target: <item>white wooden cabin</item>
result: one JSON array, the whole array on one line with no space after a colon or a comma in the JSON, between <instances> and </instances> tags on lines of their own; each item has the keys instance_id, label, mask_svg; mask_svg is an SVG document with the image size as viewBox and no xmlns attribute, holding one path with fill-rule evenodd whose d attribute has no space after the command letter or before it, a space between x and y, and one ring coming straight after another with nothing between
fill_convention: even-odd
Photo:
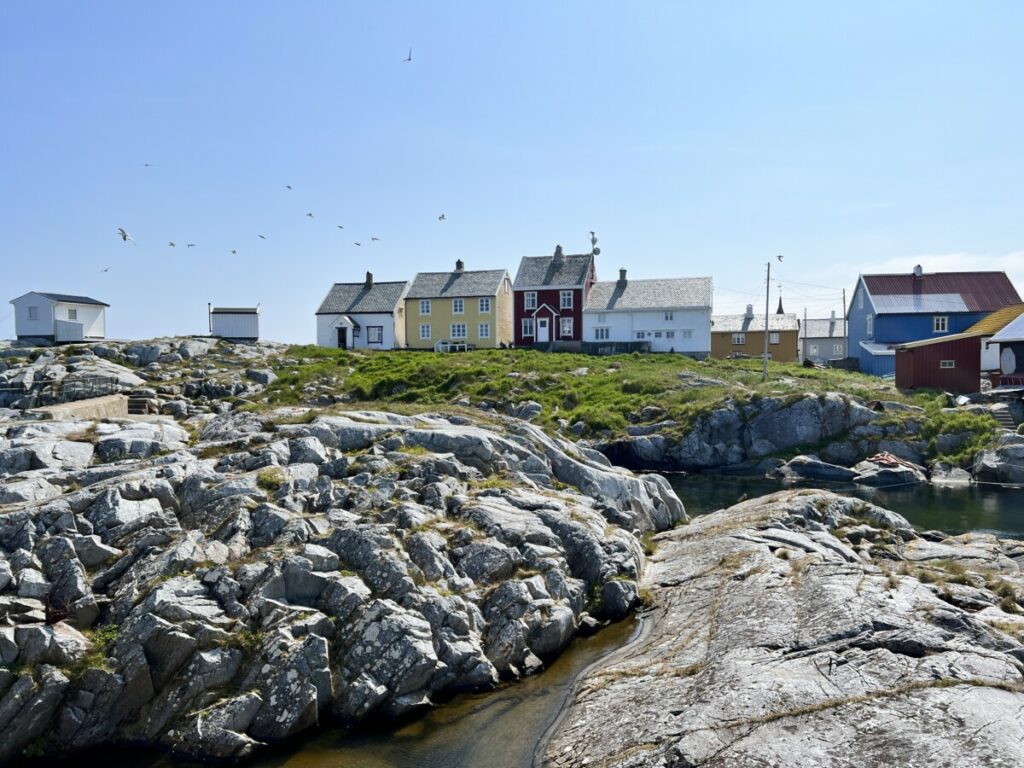
<instances>
[{"instance_id":1,"label":"white wooden cabin","mask_svg":"<svg viewBox=\"0 0 1024 768\"><path fill-rule=\"evenodd\" d=\"M227 307L208 307L210 332L212 336L232 341L253 342L259 340L259 305L251 308Z\"/></svg>"},{"instance_id":2,"label":"white wooden cabin","mask_svg":"<svg viewBox=\"0 0 1024 768\"><path fill-rule=\"evenodd\" d=\"M397 349L405 346L404 299L410 285L407 281L375 282L372 272L367 272L365 280L360 283L334 283L316 313L317 329L317 342L319 346L347 349Z\"/></svg>"},{"instance_id":3,"label":"white wooden cabin","mask_svg":"<svg viewBox=\"0 0 1024 768\"><path fill-rule=\"evenodd\" d=\"M42 339L57 343L72 342L105 338L105 309L110 305L89 297L43 292L29 292L9 302L14 306L15 322L15 334L18 339Z\"/></svg>"}]
</instances>

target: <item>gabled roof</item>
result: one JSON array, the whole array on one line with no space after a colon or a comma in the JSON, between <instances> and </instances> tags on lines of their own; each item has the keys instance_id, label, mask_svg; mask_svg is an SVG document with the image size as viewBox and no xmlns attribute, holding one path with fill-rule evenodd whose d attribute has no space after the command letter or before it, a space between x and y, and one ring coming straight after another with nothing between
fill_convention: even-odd
<instances>
[{"instance_id":1,"label":"gabled roof","mask_svg":"<svg viewBox=\"0 0 1024 768\"><path fill-rule=\"evenodd\" d=\"M585 311L620 311L669 309L694 307L711 308L712 281L710 277L693 278L675 278L596 282L592 287L584 307Z\"/></svg>"},{"instance_id":2,"label":"gabled roof","mask_svg":"<svg viewBox=\"0 0 1024 768\"><path fill-rule=\"evenodd\" d=\"M990 341L1003 343L1024 341L1024 314L1019 314L1016 318L1010 321L1001 329L991 337Z\"/></svg>"},{"instance_id":3,"label":"gabled roof","mask_svg":"<svg viewBox=\"0 0 1024 768\"><path fill-rule=\"evenodd\" d=\"M1024 312L1024 304L1015 304L992 313L961 333L947 335L901 344L897 347L911 349L972 338L979 338L992 335L992 340L997 340L994 335L1013 324Z\"/></svg>"},{"instance_id":4,"label":"gabled roof","mask_svg":"<svg viewBox=\"0 0 1024 768\"><path fill-rule=\"evenodd\" d=\"M965 272L924 273L919 276L912 273L863 275L862 280L870 295L877 314L889 314L953 312L991 312L1011 304L1021 303L1021 298L1004 272L980 272Z\"/></svg>"},{"instance_id":5,"label":"gabled roof","mask_svg":"<svg viewBox=\"0 0 1024 768\"><path fill-rule=\"evenodd\" d=\"M712 333L764 332L765 320L764 315L755 314L753 318L741 315L712 315ZM799 322L796 314L773 314L768 316L769 322L768 327L770 331L799 331Z\"/></svg>"},{"instance_id":6,"label":"gabled roof","mask_svg":"<svg viewBox=\"0 0 1024 768\"><path fill-rule=\"evenodd\" d=\"M102 306L109 307L110 305L104 302L85 296L33 291L31 292L55 302Z\"/></svg>"},{"instance_id":7,"label":"gabled roof","mask_svg":"<svg viewBox=\"0 0 1024 768\"><path fill-rule=\"evenodd\" d=\"M575 255L563 255L558 261L554 256L522 257L513 287L517 290L540 288L551 286L568 287L580 287L584 286L593 268L593 254L579 254Z\"/></svg>"},{"instance_id":8,"label":"gabled roof","mask_svg":"<svg viewBox=\"0 0 1024 768\"><path fill-rule=\"evenodd\" d=\"M402 298L403 293L409 284L407 280L392 282L375 282L368 288L365 282L353 283L335 283L315 314L376 313L393 313Z\"/></svg>"},{"instance_id":9,"label":"gabled roof","mask_svg":"<svg viewBox=\"0 0 1024 768\"><path fill-rule=\"evenodd\" d=\"M477 297L482 297L497 295L503 280L509 276L507 270L485 270L469 271L464 270L448 272L421 272L415 276L406 298L411 299Z\"/></svg>"},{"instance_id":10,"label":"gabled roof","mask_svg":"<svg viewBox=\"0 0 1024 768\"><path fill-rule=\"evenodd\" d=\"M801 321L800 330L800 338L842 338L844 324L842 318L831 319L827 318L820 319L810 318L805 320Z\"/></svg>"}]
</instances>

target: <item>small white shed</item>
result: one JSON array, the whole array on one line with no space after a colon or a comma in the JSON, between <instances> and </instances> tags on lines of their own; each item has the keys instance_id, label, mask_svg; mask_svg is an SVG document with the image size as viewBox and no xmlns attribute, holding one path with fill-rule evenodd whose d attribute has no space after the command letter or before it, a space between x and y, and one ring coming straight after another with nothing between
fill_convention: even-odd
<instances>
[{"instance_id":1,"label":"small white shed","mask_svg":"<svg viewBox=\"0 0 1024 768\"><path fill-rule=\"evenodd\" d=\"M105 338L105 309L110 305L89 297L45 292L30 292L10 301L14 308L16 338L21 339L43 339L54 342L71 342Z\"/></svg>"},{"instance_id":2,"label":"small white shed","mask_svg":"<svg viewBox=\"0 0 1024 768\"><path fill-rule=\"evenodd\" d=\"M259 337L259 305L250 308L228 307L208 307L210 334L215 337L233 341L255 342Z\"/></svg>"}]
</instances>

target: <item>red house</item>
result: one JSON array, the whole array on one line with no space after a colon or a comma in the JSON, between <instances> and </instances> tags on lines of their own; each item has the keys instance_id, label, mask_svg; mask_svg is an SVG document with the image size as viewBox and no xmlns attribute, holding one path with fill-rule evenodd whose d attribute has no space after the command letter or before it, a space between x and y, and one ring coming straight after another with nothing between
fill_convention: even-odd
<instances>
[{"instance_id":1,"label":"red house","mask_svg":"<svg viewBox=\"0 0 1024 768\"><path fill-rule=\"evenodd\" d=\"M547 350L558 349L580 350L583 330L582 314L591 287L596 280L594 254L563 255L561 246L557 246L554 255L545 257L523 257L513 285L514 298L515 346L533 346Z\"/></svg>"}]
</instances>

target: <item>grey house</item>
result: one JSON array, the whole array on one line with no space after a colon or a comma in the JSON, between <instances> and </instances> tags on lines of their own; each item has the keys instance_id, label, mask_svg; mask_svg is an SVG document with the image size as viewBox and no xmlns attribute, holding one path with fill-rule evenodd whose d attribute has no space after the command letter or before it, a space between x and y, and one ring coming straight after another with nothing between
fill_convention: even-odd
<instances>
[{"instance_id":1,"label":"grey house","mask_svg":"<svg viewBox=\"0 0 1024 768\"><path fill-rule=\"evenodd\" d=\"M813 318L803 320L799 332L799 344L801 360L810 360L817 363L821 363L830 360L841 359L847 357L846 324L843 318L837 318L833 311L831 317L819 319Z\"/></svg>"}]
</instances>

